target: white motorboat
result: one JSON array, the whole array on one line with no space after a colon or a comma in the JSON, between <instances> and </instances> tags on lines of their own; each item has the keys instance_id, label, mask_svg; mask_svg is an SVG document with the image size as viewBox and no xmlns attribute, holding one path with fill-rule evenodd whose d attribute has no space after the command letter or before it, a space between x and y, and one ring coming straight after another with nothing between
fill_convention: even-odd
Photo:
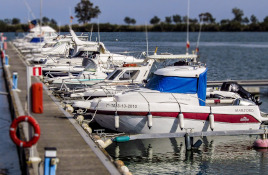
<instances>
[{"instance_id":1,"label":"white motorboat","mask_svg":"<svg viewBox=\"0 0 268 175\"><path fill-rule=\"evenodd\" d=\"M149 59L145 63L141 65L133 64L126 64L122 67L120 67L116 68L112 73L111 72L105 80L90 87L83 90L85 91L82 92L72 93L71 92L69 96L72 98L82 97L85 98L93 98L100 97L113 96L114 94L128 90L139 87L138 84L142 84L144 80L146 80L149 74L154 61L153 59Z\"/></svg>"},{"instance_id":2,"label":"white motorboat","mask_svg":"<svg viewBox=\"0 0 268 175\"><path fill-rule=\"evenodd\" d=\"M155 71L154 75L149 81L144 89L117 94L113 97L94 99L91 102L90 111L97 122L103 127L121 132L130 133L170 133L185 132L185 129L190 129L194 132L207 131L248 130L253 129L259 129L262 122L268 120L267 115L262 115L258 106L254 102L244 99L236 99L234 105L221 105L213 106L206 104L206 76L207 70L204 66L198 65L186 65L184 66L173 66L160 69Z\"/></svg>"}]
</instances>

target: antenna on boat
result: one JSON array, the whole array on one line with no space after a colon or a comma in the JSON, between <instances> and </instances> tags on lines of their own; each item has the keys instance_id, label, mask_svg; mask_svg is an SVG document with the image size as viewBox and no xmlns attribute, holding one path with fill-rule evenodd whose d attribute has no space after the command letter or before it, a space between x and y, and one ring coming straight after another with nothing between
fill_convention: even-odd
<instances>
[{"instance_id":1,"label":"antenna on boat","mask_svg":"<svg viewBox=\"0 0 268 175\"><path fill-rule=\"evenodd\" d=\"M98 37L100 43L100 38L99 25L99 18L98 21Z\"/></svg>"},{"instance_id":2,"label":"antenna on boat","mask_svg":"<svg viewBox=\"0 0 268 175\"><path fill-rule=\"evenodd\" d=\"M93 25L92 23L90 36L90 42L91 40L93 29Z\"/></svg>"},{"instance_id":3,"label":"antenna on boat","mask_svg":"<svg viewBox=\"0 0 268 175\"><path fill-rule=\"evenodd\" d=\"M59 22L59 27L58 25L59 29L59 36L61 31L60 25L61 27L61 22Z\"/></svg>"},{"instance_id":4,"label":"antenna on boat","mask_svg":"<svg viewBox=\"0 0 268 175\"><path fill-rule=\"evenodd\" d=\"M189 35L189 14L190 4L190 0L188 0L187 16L187 34L186 49L186 54L188 54L189 46L190 48Z\"/></svg>"},{"instance_id":5,"label":"antenna on boat","mask_svg":"<svg viewBox=\"0 0 268 175\"><path fill-rule=\"evenodd\" d=\"M33 19L37 19L36 18L33 12L32 11L32 10L26 0L24 0L24 3L27 8L29 13L30 13L33 18Z\"/></svg>"},{"instance_id":6,"label":"antenna on boat","mask_svg":"<svg viewBox=\"0 0 268 175\"><path fill-rule=\"evenodd\" d=\"M200 17L200 25L198 37L196 46L196 50L195 51L197 55L199 51L199 45L201 33L203 21L203 14L201 14Z\"/></svg>"},{"instance_id":7,"label":"antenna on boat","mask_svg":"<svg viewBox=\"0 0 268 175\"><path fill-rule=\"evenodd\" d=\"M69 11L70 21L69 28L71 31L72 27L71 28L73 17L71 13L71 8L69 6Z\"/></svg>"},{"instance_id":8,"label":"antenna on boat","mask_svg":"<svg viewBox=\"0 0 268 175\"><path fill-rule=\"evenodd\" d=\"M146 35L146 39L147 51L146 56L150 56L148 54L148 34L147 27L147 23L145 23L145 29Z\"/></svg>"}]
</instances>

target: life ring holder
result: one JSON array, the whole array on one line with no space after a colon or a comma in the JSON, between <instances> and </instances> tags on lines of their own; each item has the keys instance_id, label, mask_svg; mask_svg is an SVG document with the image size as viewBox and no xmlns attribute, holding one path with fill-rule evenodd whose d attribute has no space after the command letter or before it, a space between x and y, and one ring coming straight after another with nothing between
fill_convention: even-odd
<instances>
[{"instance_id":1,"label":"life ring holder","mask_svg":"<svg viewBox=\"0 0 268 175\"><path fill-rule=\"evenodd\" d=\"M28 116L21 116L15 119L14 119L10 127L10 136L12 140L17 146L26 148L30 147L35 144L36 144L40 137L40 127L36 120L32 117ZM18 125L21 122L27 122L33 126L34 130L34 134L31 140L27 141L29 142L23 141L21 140L17 137L16 132Z\"/></svg>"}]
</instances>

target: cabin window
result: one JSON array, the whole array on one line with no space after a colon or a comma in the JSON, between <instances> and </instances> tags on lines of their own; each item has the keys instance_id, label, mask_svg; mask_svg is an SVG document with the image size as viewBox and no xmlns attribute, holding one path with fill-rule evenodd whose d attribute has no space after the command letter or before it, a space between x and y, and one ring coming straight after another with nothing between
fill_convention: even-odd
<instances>
[{"instance_id":1,"label":"cabin window","mask_svg":"<svg viewBox=\"0 0 268 175\"><path fill-rule=\"evenodd\" d=\"M114 80L116 76L117 77L119 74L119 73L123 72L121 70L117 70L114 72L110 74L112 75L108 75L110 76L106 79L110 80Z\"/></svg>"},{"instance_id":2,"label":"cabin window","mask_svg":"<svg viewBox=\"0 0 268 175\"><path fill-rule=\"evenodd\" d=\"M42 47L45 48L54 47L52 46L56 43L47 43Z\"/></svg>"},{"instance_id":3,"label":"cabin window","mask_svg":"<svg viewBox=\"0 0 268 175\"><path fill-rule=\"evenodd\" d=\"M95 62L89 59L90 60L86 60L88 61L87 64L87 65L84 70L87 71L95 72L96 70L96 66Z\"/></svg>"},{"instance_id":4,"label":"cabin window","mask_svg":"<svg viewBox=\"0 0 268 175\"><path fill-rule=\"evenodd\" d=\"M137 77L140 71L138 70L128 70L126 71L125 71L123 75L120 76L119 80L135 80Z\"/></svg>"}]
</instances>

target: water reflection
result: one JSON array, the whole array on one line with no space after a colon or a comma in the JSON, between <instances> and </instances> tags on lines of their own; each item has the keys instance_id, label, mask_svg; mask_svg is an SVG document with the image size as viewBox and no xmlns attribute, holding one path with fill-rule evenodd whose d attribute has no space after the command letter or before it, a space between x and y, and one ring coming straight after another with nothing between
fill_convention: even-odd
<instances>
[{"instance_id":1,"label":"water reflection","mask_svg":"<svg viewBox=\"0 0 268 175\"><path fill-rule=\"evenodd\" d=\"M204 142L199 149L191 151L185 151L184 138L138 140L125 143L115 143L107 148L108 153L115 159L120 159L125 163L133 174L235 174L249 174L247 173L262 174L268 171L268 149L262 150L256 150L252 148L252 145L257 136L248 137L250 136L226 136L224 137L211 137L195 138L195 140L200 139Z\"/></svg>"}]
</instances>

